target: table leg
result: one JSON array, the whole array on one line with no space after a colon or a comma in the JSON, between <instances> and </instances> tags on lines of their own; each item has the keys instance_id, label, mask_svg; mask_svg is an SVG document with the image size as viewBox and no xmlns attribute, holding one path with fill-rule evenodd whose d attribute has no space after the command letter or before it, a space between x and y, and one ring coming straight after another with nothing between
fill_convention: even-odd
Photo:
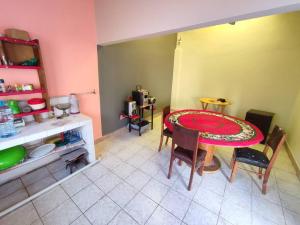
<instances>
[{"instance_id":1,"label":"table leg","mask_svg":"<svg viewBox=\"0 0 300 225\"><path fill-rule=\"evenodd\" d=\"M214 155L215 150L215 146L211 145L200 144L199 147L201 149L207 151L206 160L205 158L205 163L204 172L215 172L219 170L221 166L221 163L219 159L215 156Z\"/></svg>"},{"instance_id":2,"label":"table leg","mask_svg":"<svg viewBox=\"0 0 300 225\"><path fill-rule=\"evenodd\" d=\"M202 109L205 110L207 109L208 105L208 103L201 102L202 106Z\"/></svg>"},{"instance_id":3,"label":"table leg","mask_svg":"<svg viewBox=\"0 0 300 225\"><path fill-rule=\"evenodd\" d=\"M220 112L223 114L224 114L225 106L226 105L221 105L220 108L221 108Z\"/></svg>"}]
</instances>

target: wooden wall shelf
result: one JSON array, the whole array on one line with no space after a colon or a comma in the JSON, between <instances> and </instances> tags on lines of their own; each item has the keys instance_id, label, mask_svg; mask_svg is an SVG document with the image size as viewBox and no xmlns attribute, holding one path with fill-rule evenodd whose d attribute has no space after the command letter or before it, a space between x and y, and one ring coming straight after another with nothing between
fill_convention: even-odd
<instances>
[{"instance_id":1,"label":"wooden wall shelf","mask_svg":"<svg viewBox=\"0 0 300 225\"><path fill-rule=\"evenodd\" d=\"M26 113L24 113L14 114L14 118L21 118L25 116L33 115L37 115L42 113L49 112L49 110L47 109L44 109L40 110L36 110Z\"/></svg>"},{"instance_id":2,"label":"wooden wall shelf","mask_svg":"<svg viewBox=\"0 0 300 225\"><path fill-rule=\"evenodd\" d=\"M0 37L0 41L6 42L14 44L18 44L32 46L37 46L39 45L38 40L32 40L28 41L20 39L18 39L7 37Z\"/></svg>"},{"instance_id":3,"label":"wooden wall shelf","mask_svg":"<svg viewBox=\"0 0 300 225\"><path fill-rule=\"evenodd\" d=\"M23 95L34 94L39 93L43 93L47 92L43 89L35 89L31 91L19 91L3 92L5 93L1 92L0 91L0 96L10 96Z\"/></svg>"},{"instance_id":4,"label":"wooden wall shelf","mask_svg":"<svg viewBox=\"0 0 300 225\"><path fill-rule=\"evenodd\" d=\"M41 68L40 66L30 66L14 65L0 65L0 68L7 69L30 69L37 70Z\"/></svg>"}]
</instances>

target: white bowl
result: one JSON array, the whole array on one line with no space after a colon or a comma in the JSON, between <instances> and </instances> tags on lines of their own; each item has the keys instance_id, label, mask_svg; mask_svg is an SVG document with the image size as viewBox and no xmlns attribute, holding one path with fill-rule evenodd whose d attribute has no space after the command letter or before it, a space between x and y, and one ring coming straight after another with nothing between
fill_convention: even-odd
<instances>
[{"instance_id":1,"label":"white bowl","mask_svg":"<svg viewBox=\"0 0 300 225\"><path fill-rule=\"evenodd\" d=\"M40 110L45 108L46 106L46 104L45 103L42 103L38 104L33 104L35 105L29 104L29 105L32 109L33 110Z\"/></svg>"}]
</instances>

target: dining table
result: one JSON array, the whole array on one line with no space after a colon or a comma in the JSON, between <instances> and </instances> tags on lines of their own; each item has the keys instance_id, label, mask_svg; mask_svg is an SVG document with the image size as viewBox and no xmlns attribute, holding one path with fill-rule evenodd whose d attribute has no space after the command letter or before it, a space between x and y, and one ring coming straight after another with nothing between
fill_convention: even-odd
<instances>
[{"instance_id":1,"label":"dining table","mask_svg":"<svg viewBox=\"0 0 300 225\"><path fill-rule=\"evenodd\" d=\"M256 126L249 122L239 118L227 115L221 113L204 110L185 109L172 112L166 117L164 122L167 128L171 131L173 131L173 124L175 123L186 128L197 130L200 132L199 139L199 149L207 150L204 172L213 172L219 170L221 166L221 162L215 154L216 147L220 146L224 147L224 146L236 148L241 147L248 147L260 143L264 138L263 134Z\"/></svg>"}]
</instances>

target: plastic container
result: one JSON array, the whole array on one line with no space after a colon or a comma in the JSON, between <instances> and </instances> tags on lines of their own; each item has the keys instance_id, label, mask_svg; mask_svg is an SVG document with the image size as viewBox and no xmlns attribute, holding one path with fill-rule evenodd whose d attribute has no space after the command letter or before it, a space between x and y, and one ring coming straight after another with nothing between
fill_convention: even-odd
<instances>
[{"instance_id":1,"label":"plastic container","mask_svg":"<svg viewBox=\"0 0 300 225\"><path fill-rule=\"evenodd\" d=\"M6 89L4 79L0 79L0 92L6 92Z\"/></svg>"},{"instance_id":2,"label":"plastic container","mask_svg":"<svg viewBox=\"0 0 300 225\"><path fill-rule=\"evenodd\" d=\"M17 114L21 113L21 111L19 107L18 102L17 100L8 100L7 102L7 106L11 109L13 114Z\"/></svg>"},{"instance_id":3,"label":"plastic container","mask_svg":"<svg viewBox=\"0 0 300 225\"><path fill-rule=\"evenodd\" d=\"M14 126L14 117L10 108L6 106L2 106L1 108L0 106L0 138L7 138L12 136L16 134L16 130Z\"/></svg>"},{"instance_id":4,"label":"plastic container","mask_svg":"<svg viewBox=\"0 0 300 225\"><path fill-rule=\"evenodd\" d=\"M45 108L46 106L45 100L41 98L34 98L29 100L28 101L28 105L34 110L40 110Z\"/></svg>"}]
</instances>

